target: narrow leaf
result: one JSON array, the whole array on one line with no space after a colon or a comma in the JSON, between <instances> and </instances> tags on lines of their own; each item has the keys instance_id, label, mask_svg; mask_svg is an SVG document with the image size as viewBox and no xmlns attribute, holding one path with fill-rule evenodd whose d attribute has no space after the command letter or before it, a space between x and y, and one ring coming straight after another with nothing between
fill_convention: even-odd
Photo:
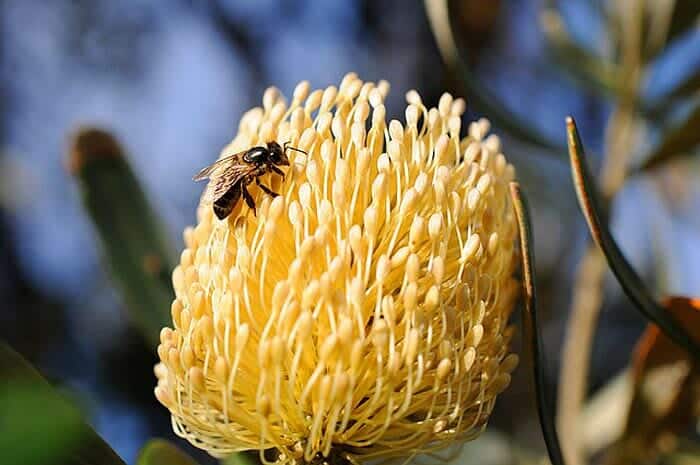
<instances>
[{"instance_id":1,"label":"narrow leaf","mask_svg":"<svg viewBox=\"0 0 700 465\"><path fill-rule=\"evenodd\" d=\"M259 458L259 451L249 451L245 452L234 453L229 456L221 461L222 465L259 465L261 462Z\"/></svg>"},{"instance_id":2,"label":"narrow leaf","mask_svg":"<svg viewBox=\"0 0 700 465\"><path fill-rule=\"evenodd\" d=\"M635 307L648 319L656 324L676 343L690 353L695 360L700 360L700 346L676 320L661 306L652 297L643 282L625 258L605 223L601 221L601 204L594 187L592 179L587 167L583 161L584 153L582 143L573 118L569 117L567 121L567 131L573 180L580 206L587 221L592 237L604 253L609 266L615 275L629 299L633 302Z\"/></svg>"},{"instance_id":3,"label":"narrow leaf","mask_svg":"<svg viewBox=\"0 0 700 465\"><path fill-rule=\"evenodd\" d=\"M83 204L96 229L109 268L113 278L119 286L134 323L140 328L150 343L157 344L159 331L167 324L173 295L169 274L173 263L171 249L164 235L160 219L151 206L129 164L119 143L108 133L98 129L88 128L79 131L74 139L69 158L69 165L81 188Z\"/></svg>"},{"instance_id":4,"label":"narrow leaf","mask_svg":"<svg viewBox=\"0 0 700 465\"><path fill-rule=\"evenodd\" d=\"M3 465L45 465L49 464L74 465L126 465L119 457L83 419L78 409L56 392L36 370L18 354L3 342L0 341L0 412L0 447Z\"/></svg>"},{"instance_id":5,"label":"narrow leaf","mask_svg":"<svg viewBox=\"0 0 700 465\"><path fill-rule=\"evenodd\" d=\"M188 455L173 444L163 439L152 439L146 443L139 454L137 461L137 465L197 465L197 462Z\"/></svg>"},{"instance_id":6,"label":"narrow leaf","mask_svg":"<svg viewBox=\"0 0 700 465\"><path fill-rule=\"evenodd\" d=\"M76 447L80 438L82 421L77 411L57 396L48 387L7 382L0 387L0 447L4 464L39 465L61 462L67 459L71 450ZM41 447L33 446L40 443Z\"/></svg>"},{"instance_id":7,"label":"narrow leaf","mask_svg":"<svg viewBox=\"0 0 700 465\"><path fill-rule=\"evenodd\" d=\"M686 155L700 144L700 104L698 104L690 113L686 120L676 126L665 131L665 136L657 147L647 158L645 162L640 169L642 171L653 169L674 158Z\"/></svg>"},{"instance_id":8,"label":"narrow leaf","mask_svg":"<svg viewBox=\"0 0 700 465\"><path fill-rule=\"evenodd\" d=\"M517 218L520 238L523 281L525 304L523 308L523 340L528 349L532 365L538 413L545 442L552 465L565 465L554 421L554 416L550 408L550 397L547 392L544 374L544 367L546 366L537 317L537 296L534 272L534 253L532 247L533 242L529 211L526 197L517 183L510 183L510 189L515 213Z\"/></svg>"}]
</instances>

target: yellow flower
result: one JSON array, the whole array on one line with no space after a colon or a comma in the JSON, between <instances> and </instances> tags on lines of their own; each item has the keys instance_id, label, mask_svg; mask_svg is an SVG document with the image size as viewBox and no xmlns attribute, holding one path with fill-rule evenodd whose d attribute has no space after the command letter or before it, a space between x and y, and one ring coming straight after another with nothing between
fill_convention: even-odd
<instances>
[{"instance_id":1,"label":"yellow flower","mask_svg":"<svg viewBox=\"0 0 700 465\"><path fill-rule=\"evenodd\" d=\"M497 395L508 385L518 357L507 352L512 331L507 322L518 290L514 277L516 228L507 188L515 173L501 153L497 136L484 137L490 126L485 119L471 124L468 137L459 139L464 102L444 93L437 108L426 109L416 91L407 93L406 123L384 121L388 82L364 83L352 72L336 87L311 92L307 81L298 85L289 106L274 88L264 92L263 105L244 114L236 138L221 152L223 156L274 140L289 143L309 153L289 152L291 164L284 178L268 174L263 181L281 195L273 199L251 184L257 216L241 201L228 219L216 220L210 205L198 208L199 225L184 232L186 247L172 276L177 299L172 304L173 327L162 329L155 395L170 411L175 432L216 457L247 449L276 449L278 462L306 463L336 453L352 461L417 454L477 436L485 426Z\"/></svg>"}]
</instances>

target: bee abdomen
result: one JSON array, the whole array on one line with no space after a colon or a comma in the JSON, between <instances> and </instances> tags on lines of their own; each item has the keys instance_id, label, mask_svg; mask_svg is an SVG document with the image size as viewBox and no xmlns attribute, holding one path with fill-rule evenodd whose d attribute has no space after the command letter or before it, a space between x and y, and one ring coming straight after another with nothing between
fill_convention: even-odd
<instances>
[{"instance_id":1,"label":"bee abdomen","mask_svg":"<svg viewBox=\"0 0 700 465\"><path fill-rule=\"evenodd\" d=\"M228 202L224 203L217 202L213 203L213 210L218 219L222 220L229 216L233 209L233 204Z\"/></svg>"},{"instance_id":2,"label":"bee abdomen","mask_svg":"<svg viewBox=\"0 0 700 465\"><path fill-rule=\"evenodd\" d=\"M229 216L241 196L241 189L238 183L233 186L220 197L213 202L213 210L218 219L222 220Z\"/></svg>"}]
</instances>

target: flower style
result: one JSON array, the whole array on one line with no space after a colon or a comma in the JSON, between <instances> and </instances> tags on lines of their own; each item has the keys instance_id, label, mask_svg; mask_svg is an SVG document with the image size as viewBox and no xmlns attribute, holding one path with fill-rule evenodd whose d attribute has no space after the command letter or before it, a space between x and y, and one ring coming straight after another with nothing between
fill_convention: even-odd
<instances>
[{"instance_id":1,"label":"flower style","mask_svg":"<svg viewBox=\"0 0 700 465\"><path fill-rule=\"evenodd\" d=\"M516 226L507 190L515 171L500 152L500 143L484 119L470 124L467 138L459 139L465 102L444 93L437 108L426 109L416 91L407 92L406 124L385 120L388 82L364 83L352 72L336 87L311 92L308 82L299 83L288 106L275 88L265 91L262 108L253 108L242 117L237 137L221 152L221 157L273 140L286 142L308 153L289 152L291 164L284 179L276 174L264 175L263 182L281 195L273 198L250 184L258 208L255 216L242 201L223 222L215 218L210 205L200 205L197 226L184 231L186 247L172 276L176 297L172 305L173 328L162 329L155 395L171 411L174 432L217 457L236 451L275 449L277 462L306 463L337 454L351 461L417 454L475 437L484 429L497 395L507 387L518 357L507 352L512 331L507 322L519 289L513 275L517 257L515 245Z\"/></svg>"}]
</instances>

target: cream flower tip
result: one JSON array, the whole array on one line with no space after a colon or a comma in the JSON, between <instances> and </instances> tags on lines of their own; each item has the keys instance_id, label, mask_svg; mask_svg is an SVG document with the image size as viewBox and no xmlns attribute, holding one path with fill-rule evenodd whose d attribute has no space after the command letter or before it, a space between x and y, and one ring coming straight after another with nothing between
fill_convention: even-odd
<instances>
[{"instance_id":1,"label":"cream flower tip","mask_svg":"<svg viewBox=\"0 0 700 465\"><path fill-rule=\"evenodd\" d=\"M306 152L290 151L284 179L275 173L260 180L280 196L273 198L253 183L248 186L258 208L255 216L241 200L227 219L217 220L210 205L199 206L197 226L184 231L185 250L172 276L176 297L171 308L173 327L162 329L155 372L158 382L154 395L170 410L175 432L218 458L235 451L274 449L277 462L307 463L336 453L354 461L422 453L477 436L486 424L497 395L506 388L519 358L507 351L512 330L507 325L518 287L512 275L516 264L515 225L507 188L514 175L485 119L470 123L467 138L460 137L465 101L444 93L437 108L426 108L417 90L407 92L406 122L386 121L384 103L390 84L363 82L352 72L337 86L313 91L307 81L298 84L288 105L277 89L266 90L261 105L242 117L237 136L221 153L221 157L276 139Z\"/></svg>"}]
</instances>

